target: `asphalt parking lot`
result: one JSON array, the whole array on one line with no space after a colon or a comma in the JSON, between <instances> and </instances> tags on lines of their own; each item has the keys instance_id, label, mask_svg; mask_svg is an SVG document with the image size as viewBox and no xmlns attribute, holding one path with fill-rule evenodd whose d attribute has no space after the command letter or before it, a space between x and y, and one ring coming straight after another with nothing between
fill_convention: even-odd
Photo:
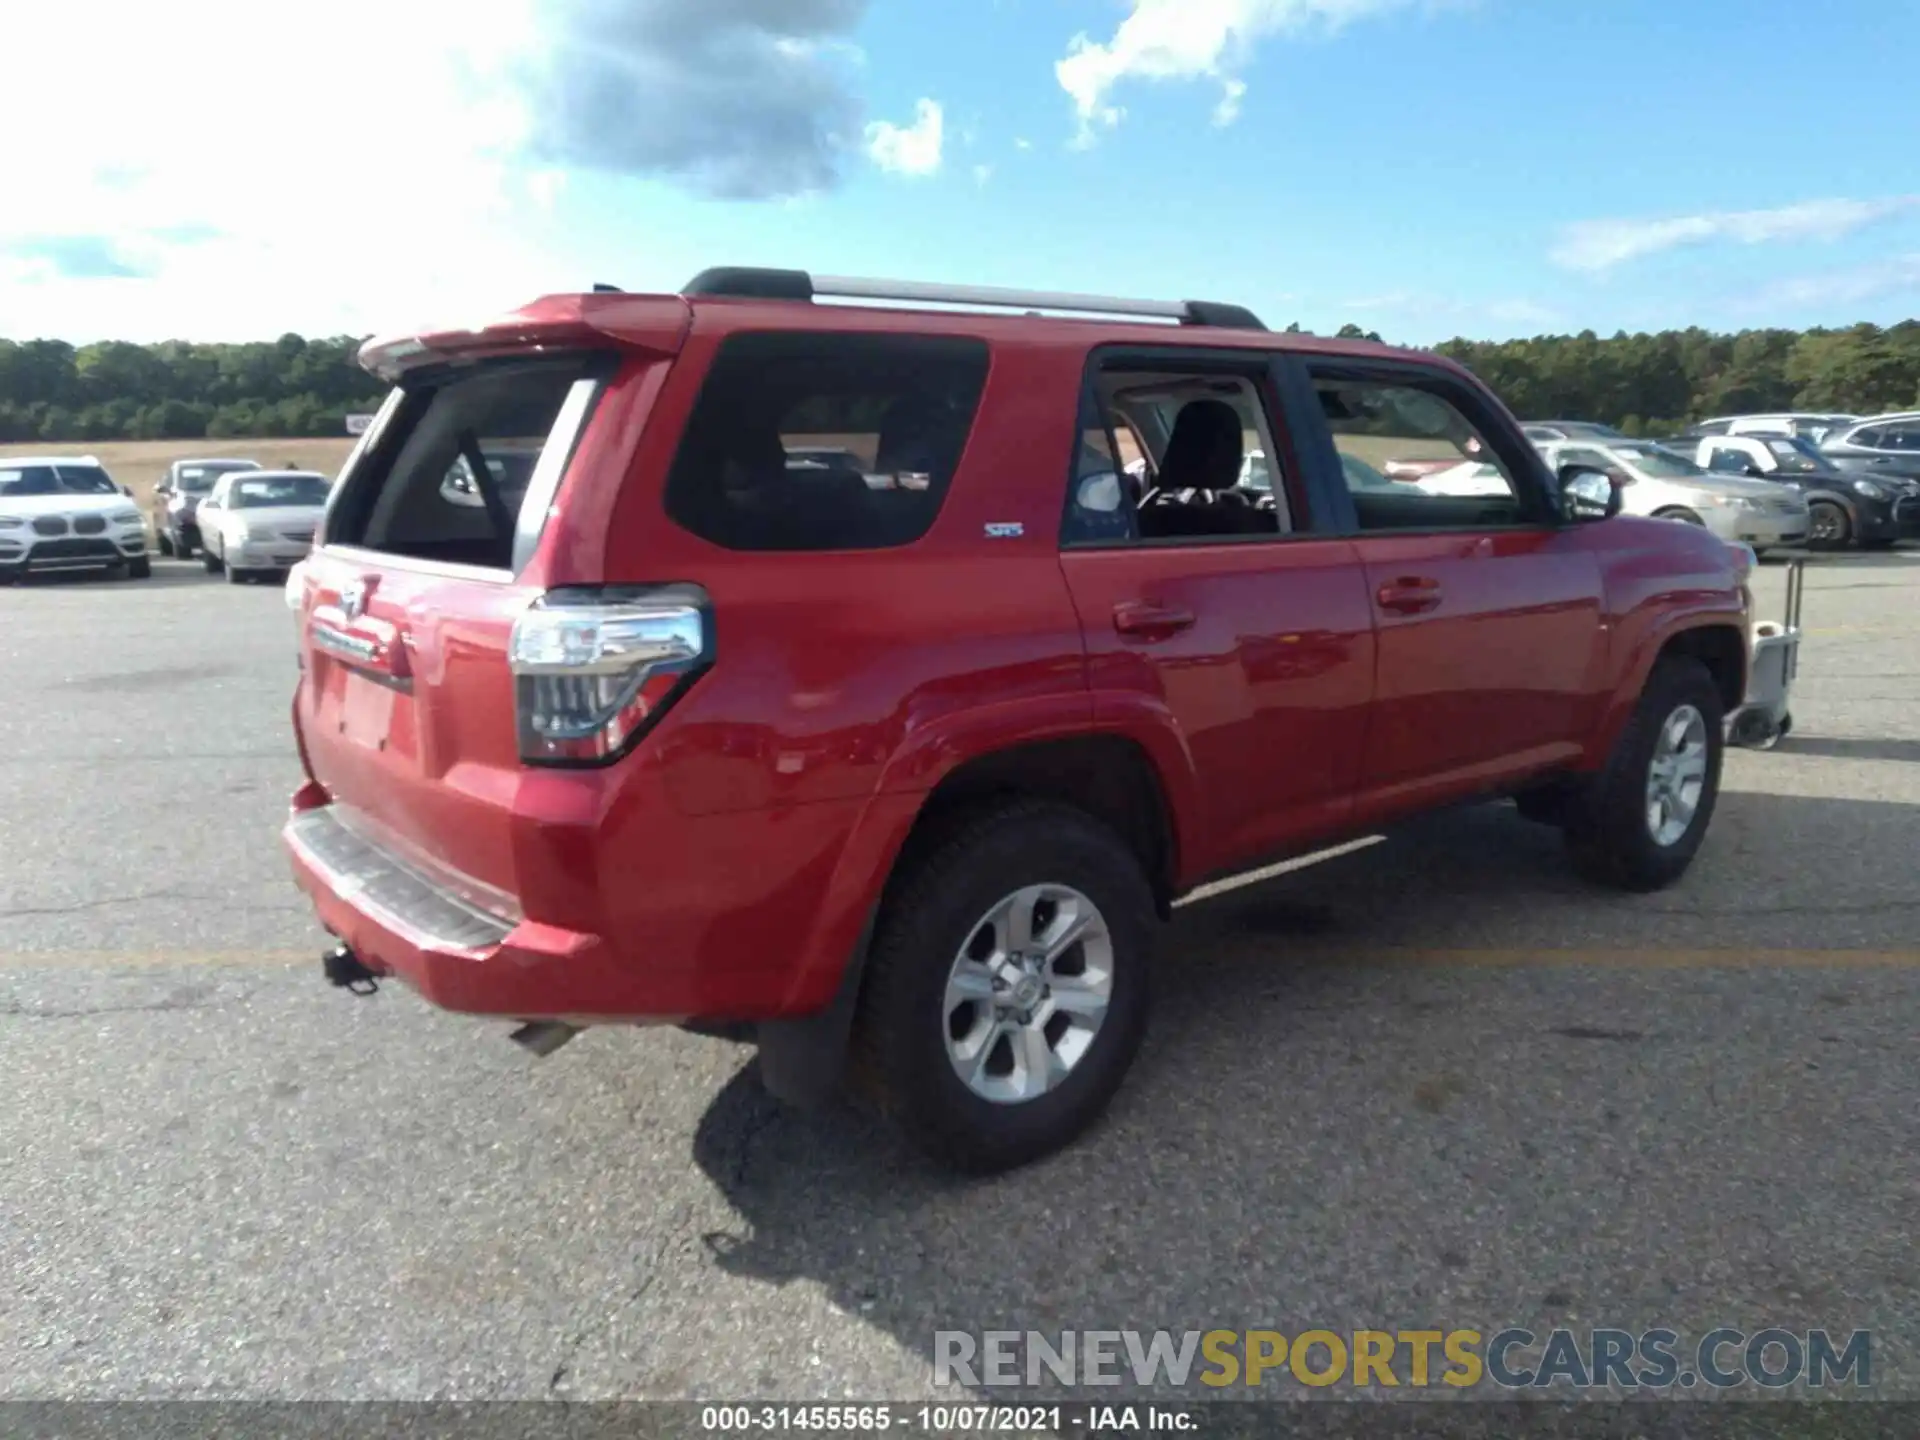
<instances>
[{"instance_id":1,"label":"asphalt parking lot","mask_svg":"<svg viewBox=\"0 0 1920 1440\"><path fill-rule=\"evenodd\" d=\"M1184 909L1165 948L1155 1032L1108 1122L1068 1155L990 1184L946 1179L855 1115L789 1116L758 1095L741 1048L676 1032L594 1031L545 1062L528 1059L494 1026L436 1013L397 988L354 1000L320 982L319 935L285 873L274 835L297 770L287 728L294 632L277 586L228 587L189 565L161 561L150 583L41 583L0 591L0 1253L0 1397L526 1398L927 1396L935 1329L1624 1327L1871 1328L1879 1393L1920 1395L1920 968L1920 552L1823 560L1810 568L1796 734L1776 752L1732 754L1716 829L1690 879L1669 894L1631 899L1585 889L1562 865L1556 838L1499 808L1442 816L1373 847ZM1784 571L1768 566L1759 593L1777 611Z\"/></svg>"}]
</instances>

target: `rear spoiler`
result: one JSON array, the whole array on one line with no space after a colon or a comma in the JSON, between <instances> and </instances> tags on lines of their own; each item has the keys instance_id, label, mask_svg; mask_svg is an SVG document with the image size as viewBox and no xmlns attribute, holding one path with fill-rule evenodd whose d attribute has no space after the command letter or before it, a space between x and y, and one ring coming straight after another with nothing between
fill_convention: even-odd
<instances>
[{"instance_id":1,"label":"rear spoiler","mask_svg":"<svg viewBox=\"0 0 1920 1440\"><path fill-rule=\"evenodd\" d=\"M375 338L362 346L357 356L361 366L387 383L396 383L406 371L423 366L550 350L615 347L668 355L677 353L691 324L692 312L688 301L678 296L601 293L548 295L522 308L472 328L429 331Z\"/></svg>"}]
</instances>

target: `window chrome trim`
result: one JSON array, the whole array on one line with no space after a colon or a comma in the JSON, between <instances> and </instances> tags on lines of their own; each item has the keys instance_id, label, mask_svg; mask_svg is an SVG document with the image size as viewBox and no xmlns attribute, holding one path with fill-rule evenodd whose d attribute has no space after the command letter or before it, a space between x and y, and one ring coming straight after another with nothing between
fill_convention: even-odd
<instances>
[{"instance_id":1,"label":"window chrome trim","mask_svg":"<svg viewBox=\"0 0 1920 1440\"><path fill-rule=\"evenodd\" d=\"M511 583L516 577L512 571L500 568L429 559L346 544L331 544L317 549L326 554L382 569L453 579L474 580L497 584Z\"/></svg>"},{"instance_id":2,"label":"window chrome trim","mask_svg":"<svg viewBox=\"0 0 1920 1440\"><path fill-rule=\"evenodd\" d=\"M550 429L516 517L510 564L510 572L517 575L529 562L546 527L557 511L554 499L587 423L606 384L601 378L585 377L574 381Z\"/></svg>"},{"instance_id":3,"label":"window chrome trim","mask_svg":"<svg viewBox=\"0 0 1920 1440\"><path fill-rule=\"evenodd\" d=\"M404 393L398 385L390 388L366 430L361 433L336 475L316 530L319 540L324 542L336 502L347 489L361 460L384 435L404 401Z\"/></svg>"}]
</instances>

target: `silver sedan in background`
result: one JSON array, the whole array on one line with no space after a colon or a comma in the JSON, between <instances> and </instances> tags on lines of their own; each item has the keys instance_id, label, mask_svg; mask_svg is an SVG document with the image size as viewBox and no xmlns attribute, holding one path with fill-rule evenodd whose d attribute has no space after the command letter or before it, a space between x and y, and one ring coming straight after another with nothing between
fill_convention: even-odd
<instances>
[{"instance_id":1,"label":"silver sedan in background","mask_svg":"<svg viewBox=\"0 0 1920 1440\"><path fill-rule=\"evenodd\" d=\"M1807 498L1795 487L1772 481L1733 477L1709 472L1692 459L1652 442L1623 439L1550 442L1537 447L1555 473L1570 463L1599 468L1624 481L1622 513L1673 519L1704 526L1726 541L1748 544L1758 553L1771 548L1806 544L1812 526Z\"/></svg>"}]
</instances>

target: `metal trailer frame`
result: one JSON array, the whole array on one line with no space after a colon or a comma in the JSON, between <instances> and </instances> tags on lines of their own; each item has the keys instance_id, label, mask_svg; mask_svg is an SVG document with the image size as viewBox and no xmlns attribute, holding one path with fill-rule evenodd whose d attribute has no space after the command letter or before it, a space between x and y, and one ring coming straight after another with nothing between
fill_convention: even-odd
<instances>
[{"instance_id":1,"label":"metal trailer frame","mask_svg":"<svg viewBox=\"0 0 1920 1440\"><path fill-rule=\"evenodd\" d=\"M1792 686L1797 674L1804 589L1805 559L1795 558L1788 565L1785 615L1782 622L1759 622L1754 625L1747 692L1744 703L1727 718L1727 742L1734 746L1768 751L1793 729L1790 700Z\"/></svg>"}]
</instances>

